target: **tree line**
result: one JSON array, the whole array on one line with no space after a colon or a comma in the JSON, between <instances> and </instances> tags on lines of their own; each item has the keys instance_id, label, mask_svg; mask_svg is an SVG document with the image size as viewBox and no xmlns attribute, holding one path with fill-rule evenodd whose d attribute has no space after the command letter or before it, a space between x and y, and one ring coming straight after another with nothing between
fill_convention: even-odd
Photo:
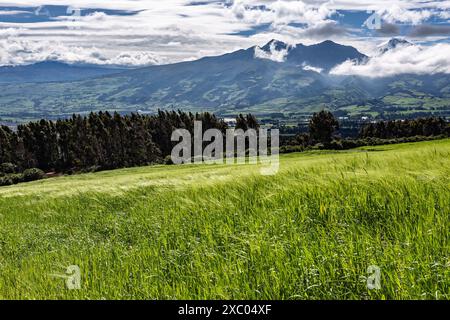
<instances>
[{"instance_id":1,"label":"tree line","mask_svg":"<svg viewBox=\"0 0 450 320\"><path fill-rule=\"evenodd\" d=\"M175 129L186 129L193 135L195 121L201 121L203 132L209 129L218 129L224 133L228 127L223 120L208 112L195 114L179 111L160 111L153 115L132 114L128 115L105 112L91 113L87 116L75 115L67 119L61 119L56 121L42 120L19 125L15 131L6 126L0 126L0 185L10 184L42 178L45 172L68 173L105 170L161 163L170 163L170 155L173 148L177 143L170 140ZM442 118L421 118L413 120L395 121L384 121L365 125L361 128L359 139L343 139L338 135L339 123L331 112L324 111L314 114L309 123L309 133L299 134L294 138L284 142L279 152L301 151L313 148L326 149L348 149L360 146L425 140L428 137L450 136L450 124ZM236 129L259 129L258 120L252 114L240 115L236 119Z\"/></svg>"},{"instance_id":2,"label":"tree line","mask_svg":"<svg viewBox=\"0 0 450 320\"><path fill-rule=\"evenodd\" d=\"M368 124L363 127L360 132L360 138L372 138L387 139L419 136L430 137L428 136L450 135L450 128L449 123L442 118L430 117L426 118L421 118L410 120L406 120L384 121Z\"/></svg>"},{"instance_id":3,"label":"tree line","mask_svg":"<svg viewBox=\"0 0 450 320\"><path fill-rule=\"evenodd\" d=\"M302 151L315 148L320 149L334 149L338 150L355 148L360 146L373 145L377 145L428 140L434 137L450 137L450 123L443 118L437 117L420 118L411 120L402 120L382 121L363 125L360 130L359 137L355 139L351 138L343 139L339 134L339 123L332 113L327 111L321 111L313 115L309 122L309 132L300 134L283 142L281 152L293 152Z\"/></svg>"},{"instance_id":4,"label":"tree line","mask_svg":"<svg viewBox=\"0 0 450 320\"><path fill-rule=\"evenodd\" d=\"M0 126L0 171L22 172L27 169L38 168L47 172L51 171L68 173L87 170L92 171L147 165L154 163L161 163L170 154L175 142L171 141L172 132L176 129L186 129L193 133L194 121L201 121L204 131L214 128L225 132L227 125L223 120L208 112L195 114L178 111L159 111L154 115L131 114L127 115L105 112L91 113L87 116L75 115L67 119L61 119L56 121L42 120L19 125L15 131L5 126ZM255 116L249 115L239 115L236 120L238 128L245 130L249 128L254 128L258 126Z\"/></svg>"}]
</instances>

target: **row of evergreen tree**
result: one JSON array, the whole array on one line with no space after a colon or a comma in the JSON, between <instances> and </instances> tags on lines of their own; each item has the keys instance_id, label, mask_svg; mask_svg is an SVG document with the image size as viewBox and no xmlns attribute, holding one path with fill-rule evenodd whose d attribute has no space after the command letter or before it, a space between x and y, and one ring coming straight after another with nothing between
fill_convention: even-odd
<instances>
[{"instance_id":1,"label":"row of evergreen tree","mask_svg":"<svg viewBox=\"0 0 450 320\"><path fill-rule=\"evenodd\" d=\"M450 135L450 125L442 118L431 117L427 118L420 118L412 120L380 121L382 122L371 123L364 126L363 127L360 132L360 138L374 138L387 139L419 136L430 137L428 136Z\"/></svg>"},{"instance_id":2,"label":"row of evergreen tree","mask_svg":"<svg viewBox=\"0 0 450 320\"><path fill-rule=\"evenodd\" d=\"M162 162L171 152L176 142L170 141L174 129L186 129L193 134L194 121L202 121L203 131L213 128L226 132L227 125L224 121L209 113L189 113L178 111L159 111L154 115L143 115L139 114L123 115L105 112L91 113L87 116L74 115L70 118L54 121L42 120L21 125L14 131L5 126L0 126L0 164L11 164L19 172L32 168L39 168L45 171L65 172L86 170L99 170L138 166ZM442 118L421 118L413 120L379 122L367 124L361 129L360 138L365 139L369 138L390 139L419 136L436 136L443 135L450 136L450 125ZM308 146L312 143L320 142L329 146L340 125L330 112L323 111L314 115L310 123L310 134L298 136L287 144ZM236 120L236 128L246 130L250 128L258 129L258 122L253 115L239 115Z\"/></svg>"},{"instance_id":3,"label":"row of evergreen tree","mask_svg":"<svg viewBox=\"0 0 450 320\"><path fill-rule=\"evenodd\" d=\"M340 124L330 111L322 111L313 115L309 123L309 132L299 134L294 137L289 137L281 140L281 153L296 152L302 151L314 148L325 149L333 149L337 150L350 149L362 146L421 141L428 140L439 137L450 137L450 123L444 119L433 117L410 120L384 121L366 124L361 127L359 137L357 138L343 138L339 133Z\"/></svg>"},{"instance_id":4,"label":"row of evergreen tree","mask_svg":"<svg viewBox=\"0 0 450 320\"><path fill-rule=\"evenodd\" d=\"M12 163L20 172L29 168L39 168L45 171L64 172L86 170L102 170L145 165L160 162L171 153L172 148L178 142L171 142L172 133L176 129L186 129L193 133L194 121L201 121L204 130L215 128L225 132L227 125L224 121L209 113L199 113L195 114L178 111L159 111L154 115L143 115L139 114L123 115L116 113L111 114L107 112L91 113L87 116L74 115L70 118L53 121L45 120L19 125L15 131L5 126L0 127L0 163ZM237 127L242 129L253 128L257 126L256 118L251 115L240 115L237 119Z\"/></svg>"}]
</instances>

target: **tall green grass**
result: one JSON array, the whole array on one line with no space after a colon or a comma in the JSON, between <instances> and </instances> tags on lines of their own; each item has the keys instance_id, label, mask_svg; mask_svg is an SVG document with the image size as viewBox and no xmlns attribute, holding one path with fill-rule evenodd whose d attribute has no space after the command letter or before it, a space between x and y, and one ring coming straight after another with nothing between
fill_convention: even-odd
<instances>
[{"instance_id":1,"label":"tall green grass","mask_svg":"<svg viewBox=\"0 0 450 320\"><path fill-rule=\"evenodd\" d=\"M450 299L449 217L450 211L450 140L361 149L347 152L293 154L282 157L280 171L275 177L261 177L258 166L179 166L138 168L59 178L8 187L0 188L0 298L7 299L361 299ZM63 273L68 265L79 265L81 272L81 290L68 290L63 279L52 277L56 273ZM367 269L371 264L381 268L381 290L369 290L366 285Z\"/></svg>"}]
</instances>

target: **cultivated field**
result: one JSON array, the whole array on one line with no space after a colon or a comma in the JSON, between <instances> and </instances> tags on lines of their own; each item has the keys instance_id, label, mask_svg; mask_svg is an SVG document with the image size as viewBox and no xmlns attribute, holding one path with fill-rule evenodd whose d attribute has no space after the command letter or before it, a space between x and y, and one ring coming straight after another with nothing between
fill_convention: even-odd
<instances>
[{"instance_id":1,"label":"cultivated field","mask_svg":"<svg viewBox=\"0 0 450 320\"><path fill-rule=\"evenodd\" d=\"M449 217L450 213L450 140L360 149L344 152L312 152L282 156L280 170L277 176L262 177L257 166L222 166L218 165L146 167L66 177L0 188L0 299L7 299L349 299L450 299ZM69 265L79 266L81 273L81 290L69 290L63 280L54 274L64 274ZM369 290L366 285L367 267L377 265L381 271L380 290Z\"/></svg>"}]
</instances>

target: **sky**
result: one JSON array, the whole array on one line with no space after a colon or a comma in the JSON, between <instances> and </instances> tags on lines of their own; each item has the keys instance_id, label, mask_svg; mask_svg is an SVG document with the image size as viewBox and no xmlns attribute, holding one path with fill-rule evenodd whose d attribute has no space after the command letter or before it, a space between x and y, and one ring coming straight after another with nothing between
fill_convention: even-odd
<instances>
[{"instance_id":1,"label":"sky","mask_svg":"<svg viewBox=\"0 0 450 320\"><path fill-rule=\"evenodd\" d=\"M312 44L327 40L356 47L360 51L370 56L375 55L378 47L393 37L401 37L420 46L420 52L406 51L401 55L390 57L389 63L399 70L403 68L402 59L415 57L407 62L413 66L422 63L427 59L428 65L420 67L417 72L433 72L438 64L445 71L450 69L450 62L445 53L450 57L450 1L402 0L321 0L317 1L305 0L255 0L227 0L223 1L209 0L116 0L112 1L98 0L0 0L0 66L29 64L47 60L54 60L71 63L82 63L136 67L157 64L164 64L197 59L206 56L212 56L254 46L262 46L273 38L295 45L299 43ZM373 72L348 63L335 70L337 74L369 73ZM373 68L379 68L386 62L373 60Z\"/></svg>"}]
</instances>

